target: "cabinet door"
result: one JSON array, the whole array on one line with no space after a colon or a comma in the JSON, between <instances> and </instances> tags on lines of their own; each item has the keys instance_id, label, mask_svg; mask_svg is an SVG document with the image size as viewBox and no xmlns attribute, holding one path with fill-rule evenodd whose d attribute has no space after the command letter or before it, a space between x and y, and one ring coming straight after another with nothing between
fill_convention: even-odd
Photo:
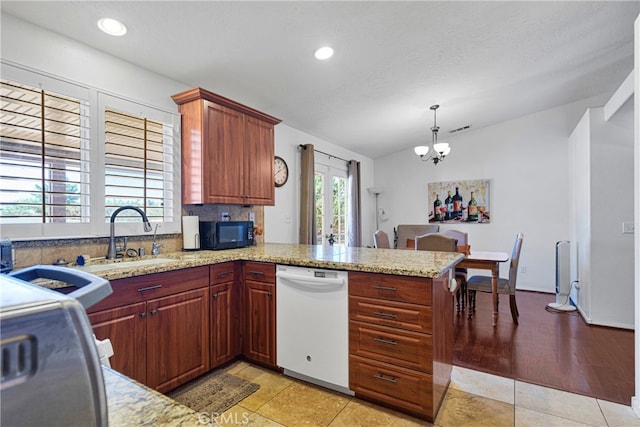
<instances>
[{"instance_id":1,"label":"cabinet door","mask_svg":"<svg viewBox=\"0 0 640 427\"><path fill-rule=\"evenodd\" d=\"M110 339L115 354L110 358L111 367L121 373L142 383L146 383L146 320L145 303L138 303L117 308L109 309L87 315L93 327L94 333L98 339Z\"/></svg>"},{"instance_id":2,"label":"cabinet door","mask_svg":"<svg viewBox=\"0 0 640 427\"><path fill-rule=\"evenodd\" d=\"M245 294L246 332L244 337L245 352L245 356L250 359L270 365L275 366L276 362L275 297L275 285L247 280L245 283L246 289Z\"/></svg>"},{"instance_id":3,"label":"cabinet door","mask_svg":"<svg viewBox=\"0 0 640 427\"><path fill-rule=\"evenodd\" d=\"M210 288L210 300L211 304L210 309L211 316L210 317L211 323L210 327L211 333L211 368L214 368L232 359L237 355L235 341L236 343L236 331L234 319L234 309L233 282L228 282L223 284L215 285Z\"/></svg>"},{"instance_id":4,"label":"cabinet door","mask_svg":"<svg viewBox=\"0 0 640 427\"><path fill-rule=\"evenodd\" d=\"M244 143L245 138L244 131L244 115L234 110L213 103L208 101L204 101L205 115L204 132L206 136L203 146L204 155L203 167L204 193L203 198L206 203L245 203L244 198L245 194L243 181L245 148Z\"/></svg>"},{"instance_id":5,"label":"cabinet door","mask_svg":"<svg viewBox=\"0 0 640 427\"><path fill-rule=\"evenodd\" d=\"M209 367L209 288L202 288L148 301L147 306L147 382L149 386L163 392L171 389L207 371Z\"/></svg>"},{"instance_id":6,"label":"cabinet door","mask_svg":"<svg viewBox=\"0 0 640 427\"><path fill-rule=\"evenodd\" d=\"M250 204L273 205L275 192L274 183L274 127L270 124L252 117L247 116L245 120L245 133L246 143L245 148L247 155L245 157L245 193L248 197L246 203Z\"/></svg>"}]
</instances>

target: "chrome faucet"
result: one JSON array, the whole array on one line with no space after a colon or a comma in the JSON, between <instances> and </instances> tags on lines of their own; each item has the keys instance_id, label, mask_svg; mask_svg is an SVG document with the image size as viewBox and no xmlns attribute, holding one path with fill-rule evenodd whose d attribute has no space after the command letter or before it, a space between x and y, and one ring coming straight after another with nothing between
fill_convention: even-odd
<instances>
[{"instance_id":1,"label":"chrome faucet","mask_svg":"<svg viewBox=\"0 0 640 427\"><path fill-rule=\"evenodd\" d=\"M117 256L117 250L115 240L115 220L118 214L122 211L127 209L131 209L137 211L141 216L144 224L144 228L145 232L150 232L152 229L151 225L144 211L137 207L133 206L124 206L115 210L112 215L110 219L110 237L108 249L106 259L115 259Z\"/></svg>"},{"instance_id":2,"label":"chrome faucet","mask_svg":"<svg viewBox=\"0 0 640 427\"><path fill-rule=\"evenodd\" d=\"M160 224L156 224L154 231L153 237L152 250L152 255L159 255L159 249L164 245L161 243L156 242L156 236L157 230Z\"/></svg>"}]
</instances>

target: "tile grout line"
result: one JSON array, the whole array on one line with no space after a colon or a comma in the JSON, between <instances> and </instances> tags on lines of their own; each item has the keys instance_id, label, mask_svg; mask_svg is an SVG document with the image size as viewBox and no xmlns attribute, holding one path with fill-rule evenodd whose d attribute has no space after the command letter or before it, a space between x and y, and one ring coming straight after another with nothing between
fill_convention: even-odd
<instances>
[{"instance_id":1,"label":"tile grout line","mask_svg":"<svg viewBox=\"0 0 640 427\"><path fill-rule=\"evenodd\" d=\"M609 422L603 409L601 405L600 406L600 401L597 399L595 399L599 409L602 415L604 420L607 427L609 427Z\"/></svg>"},{"instance_id":2,"label":"tile grout line","mask_svg":"<svg viewBox=\"0 0 640 427\"><path fill-rule=\"evenodd\" d=\"M258 412L263 406L269 402L274 398L285 390L293 385L293 382L279 391L270 398L262 403L259 407L254 410L242 406L242 403L246 398L236 404L237 405L245 409L253 414L257 415L275 423L282 425L278 422L262 414L258 413ZM248 368L254 365L248 364L237 372L239 373ZM279 376L285 376L281 373L279 373ZM283 427L288 427L287 425Z\"/></svg>"},{"instance_id":3,"label":"tile grout line","mask_svg":"<svg viewBox=\"0 0 640 427\"><path fill-rule=\"evenodd\" d=\"M349 397L347 398L349 399L345 405L340 409L332 419L328 422L327 427L329 427L336 419L346 408L353 400L354 398L354 396L352 396L344 395Z\"/></svg>"}]
</instances>

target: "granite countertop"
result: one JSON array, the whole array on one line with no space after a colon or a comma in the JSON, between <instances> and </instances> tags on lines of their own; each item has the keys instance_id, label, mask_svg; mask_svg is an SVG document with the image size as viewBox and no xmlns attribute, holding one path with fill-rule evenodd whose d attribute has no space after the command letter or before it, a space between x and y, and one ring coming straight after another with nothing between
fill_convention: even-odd
<instances>
[{"instance_id":1,"label":"granite countertop","mask_svg":"<svg viewBox=\"0 0 640 427\"><path fill-rule=\"evenodd\" d=\"M102 367L107 399L109 426L142 426L146 425L153 426L160 425L183 426L208 425L212 419L205 414L200 414L187 407L180 404L164 395L141 384L107 367Z\"/></svg>"},{"instance_id":2,"label":"granite countertop","mask_svg":"<svg viewBox=\"0 0 640 427\"><path fill-rule=\"evenodd\" d=\"M385 249L332 247L328 246L272 243L265 243L245 248L214 251L209 250L165 253L155 256L147 256L140 258L123 259L116 261L94 260L86 266L72 266L75 268L95 274L106 279L111 280L232 261L245 260L318 268L379 273L406 276L433 278L439 277L463 259L464 255L460 253ZM41 285L51 288L67 285L49 283Z\"/></svg>"}]
</instances>

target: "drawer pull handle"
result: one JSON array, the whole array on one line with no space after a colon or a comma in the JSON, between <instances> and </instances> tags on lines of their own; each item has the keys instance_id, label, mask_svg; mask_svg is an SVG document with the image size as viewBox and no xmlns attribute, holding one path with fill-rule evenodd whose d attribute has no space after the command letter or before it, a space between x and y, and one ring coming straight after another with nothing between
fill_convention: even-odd
<instances>
[{"instance_id":1,"label":"drawer pull handle","mask_svg":"<svg viewBox=\"0 0 640 427\"><path fill-rule=\"evenodd\" d=\"M155 286L151 286L140 288L137 289L138 292L142 292L157 289L162 288L162 285L153 285Z\"/></svg>"},{"instance_id":2,"label":"drawer pull handle","mask_svg":"<svg viewBox=\"0 0 640 427\"><path fill-rule=\"evenodd\" d=\"M388 287L376 285L374 285L373 288L375 289L387 291L393 291L393 292L397 291L397 288L393 287Z\"/></svg>"},{"instance_id":3,"label":"drawer pull handle","mask_svg":"<svg viewBox=\"0 0 640 427\"><path fill-rule=\"evenodd\" d=\"M261 271L250 271L247 273L251 274L258 275L264 275L265 273Z\"/></svg>"},{"instance_id":4,"label":"drawer pull handle","mask_svg":"<svg viewBox=\"0 0 640 427\"><path fill-rule=\"evenodd\" d=\"M394 340L390 340L382 338L377 337L373 339L375 340L374 341L386 344L395 345L397 345L397 342Z\"/></svg>"},{"instance_id":5,"label":"drawer pull handle","mask_svg":"<svg viewBox=\"0 0 640 427\"><path fill-rule=\"evenodd\" d=\"M395 314L377 311L373 313L375 314L374 315L385 318L396 319L397 319L397 315Z\"/></svg>"},{"instance_id":6,"label":"drawer pull handle","mask_svg":"<svg viewBox=\"0 0 640 427\"><path fill-rule=\"evenodd\" d=\"M228 272L222 272L218 273L218 278L225 277L223 276L231 274L234 272L230 271L226 271Z\"/></svg>"},{"instance_id":7,"label":"drawer pull handle","mask_svg":"<svg viewBox=\"0 0 640 427\"><path fill-rule=\"evenodd\" d=\"M393 383L397 383L397 382L396 378L392 377L385 377L385 376L381 374L376 374L378 375L374 375L374 378L385 381Z\"/></svg>"}]
</instances>

